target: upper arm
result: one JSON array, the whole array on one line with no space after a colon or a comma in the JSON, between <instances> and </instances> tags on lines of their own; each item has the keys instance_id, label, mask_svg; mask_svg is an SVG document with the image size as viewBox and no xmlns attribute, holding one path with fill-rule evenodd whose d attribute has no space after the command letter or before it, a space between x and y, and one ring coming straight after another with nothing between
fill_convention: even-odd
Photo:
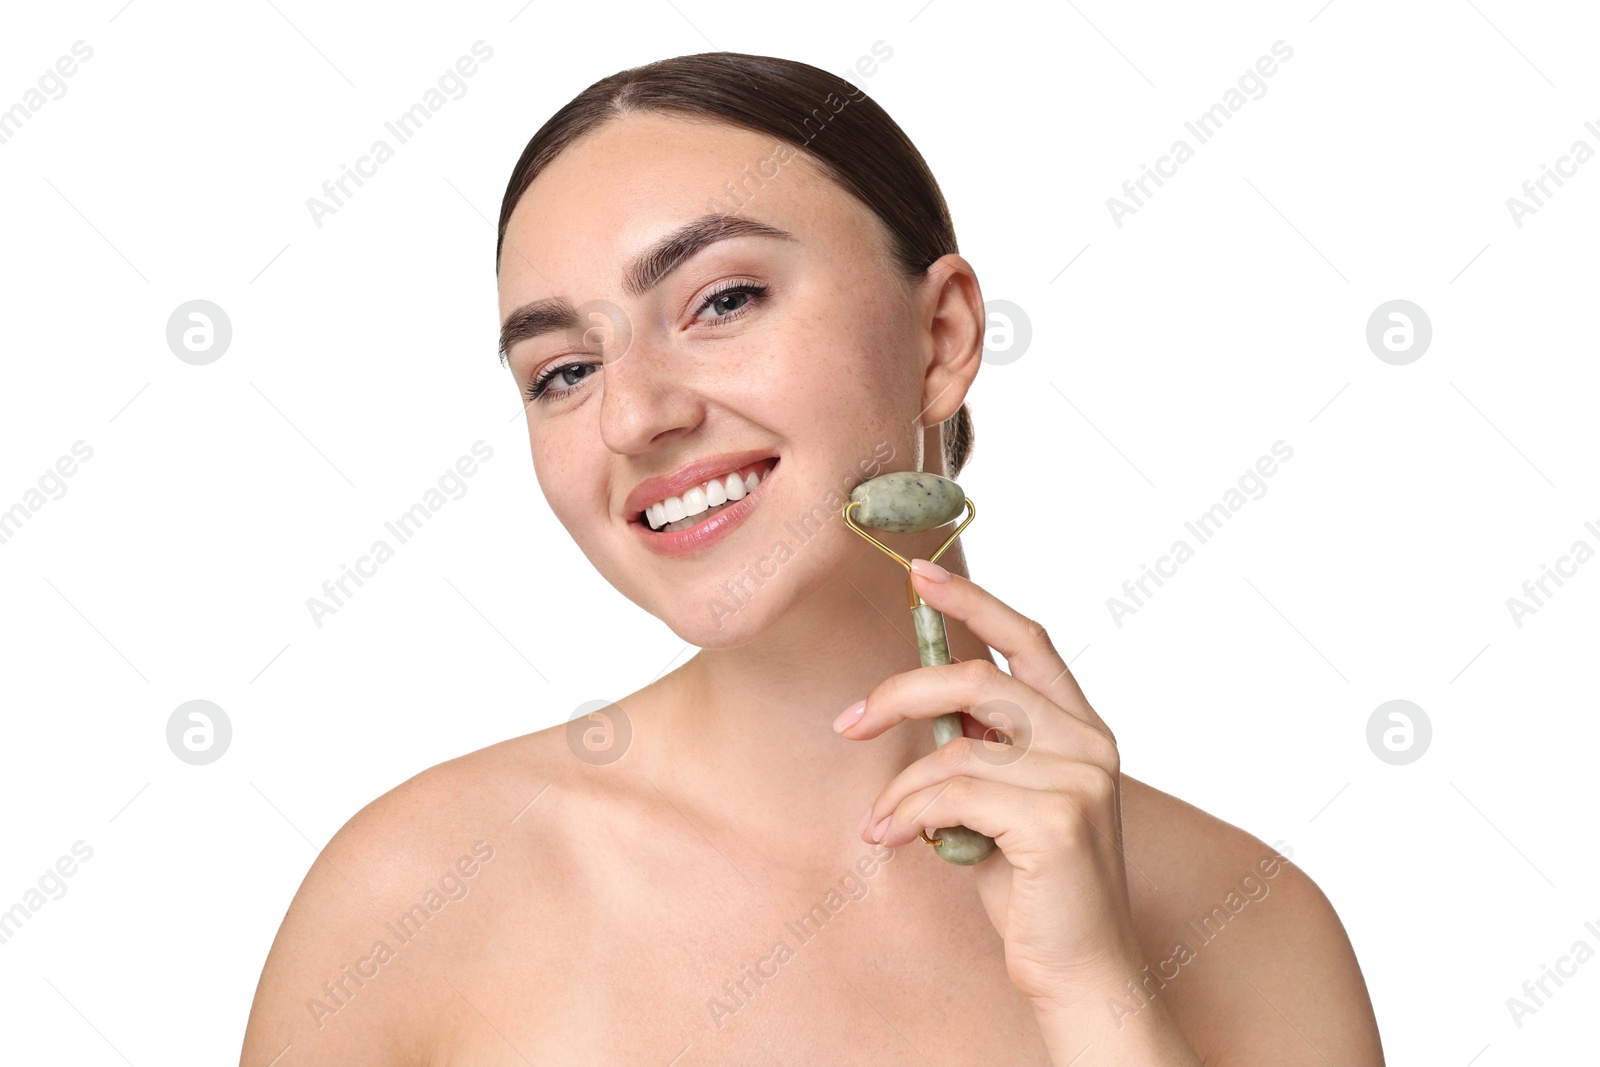
<instances>
[{"instance_id":1,"label":"upper arm","mask_svg":"<svg viewBox=\"0 0 1600 1067\"><path fill-rule=\"evenodd\" d=\"M1314 881L1297 866L1285 864L1271 882L1270 896L1249 907L1261 907L1250 927L1240 926L1241 941L1229 962L1220 993L1226 996L1236 1023L1219 1034L1217 1062L1225 1067L1253 1067L1257 1065L1300 1065L1323 1067L1330 1061L1345 1067L1373 1067L1384 1063L1377 1024L1366 985L1350 939L1333 906Z\"/></svg>"},{"instance_id":2,"label":"upper arm","mask_svg":"<svg viewBox=\"0 0 1600 1067\"><path fill-rule=\"evenodd\" d=\"M1365 982L1345 928L1321 888L1292 861L1292 846L1273 846L1174 797L1142 784L1125 782L1125 843L1131 867L1129 880L1146 968L1139 981L1146 992L1127 1000L1121 1011L1136 1010L1151 997L1159 999L1206 1064L1216 1067L1325 1067L1330 1061L1344 1067L1367 1067L1384 1063L1376 1022Z\"/></svg>"},{"instance_id":3,"label":"upper arm","mask_svg":"<svg viewBox=\"0 0 1600 1067\"><path fill-rule=\"evenodd\" d=\"M398 831L409 783L358 811L335 835L311 866L289 907L264 964L248 1020L240 1060L241 1067L303 1067L326 1064L347 1067L368 1064L390 1067L426 1063L426 1013L414 1010L418 990L416 960L405 961L391 921L408 906L400 901L421 885L414 873L416 849L403 842Z\"/></svg>"}]
</instances>

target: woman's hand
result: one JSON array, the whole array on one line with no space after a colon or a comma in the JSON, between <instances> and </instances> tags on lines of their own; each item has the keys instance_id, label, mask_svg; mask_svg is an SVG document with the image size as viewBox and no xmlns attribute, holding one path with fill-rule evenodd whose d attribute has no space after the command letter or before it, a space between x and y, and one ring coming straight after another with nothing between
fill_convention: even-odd
<instances>
[{"instance_id":1,"label":"woman's hand","mask_svg":"<svg viewBox=\"0 0 1600 1067\"><path fill-rule=\"evenodd\" d=\"M973 867L980 897L1004 944L1008 976L1037 1009L1059 1010L1068 1005L1103 1004L1144 966L1133 926L1121 837L1119 756L1114 736L1088 702L1043 628L970 581L923 560L913 562L916 589L927 604L966 625L974 635L1005 657L1010 674L987 660L923 667L891 676L872 689L859 712L853 704L834 725L849 739L870 739L908 719L929 719L953 711L962 712L964 734L910 765L885 787L862 821L862 837L895 847L918 840L919 831L961 824L994 838L998 850ZM980 739L999 733L1012 739L1009 746Z\"/></svg>"}]
</instances>

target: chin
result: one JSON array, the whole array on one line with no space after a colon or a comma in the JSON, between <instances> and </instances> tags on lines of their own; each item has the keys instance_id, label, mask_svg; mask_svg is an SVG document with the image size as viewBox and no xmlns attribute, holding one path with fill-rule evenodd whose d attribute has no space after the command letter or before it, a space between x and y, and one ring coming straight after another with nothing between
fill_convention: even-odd
<instances>
[{"instance_id":1,"label":"chin","mask_svg":"<svg viewBox=\"0 0 1600 1067\"><path fill-rule=\"evenodd\" d=\"M747 582L742 591L726 582L697 589L671 605L657 604L655 614L684 641L703 649L720 649L737 647L747 643L766 631L789 610L794 593L793 581L797 577L780 569L759 588Z\"/></svg>"}]
</instances>

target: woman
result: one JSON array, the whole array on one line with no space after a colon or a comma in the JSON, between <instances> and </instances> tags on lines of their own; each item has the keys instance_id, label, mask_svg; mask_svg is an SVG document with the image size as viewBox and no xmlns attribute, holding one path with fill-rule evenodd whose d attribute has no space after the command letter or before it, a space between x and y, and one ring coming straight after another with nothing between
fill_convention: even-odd
<instances>
[{"instance_id":1,"label":"woman","mask_svg":"<svg viewBox=\"0 0 1600 1067\"><path fill-rule=\"evenodd\" d=\"M985 311L974 268L959 255L943 197L915 148L882 109L847 82L798 62L718 52L663 61L602 79L537 132L515 168L501 212L498 269L504 358L524 394L534 470L550 506L590 562L618 589L701 651L681 667L588 719L507 741L431 768L365 807L332 840L294 899L264 969L240 1062L434 1064L650 1063L1380 1064L1376 1023L1350 943L1326 898L1278 849L1119 772L1116 743L1039 625L969 579L959 543L928 565L948 529L894 539L916 566L915 591L946 615L953 665L921 668L905 608L905 576L838 516L851 487L889 469L958 475L973 441L964 399L981 365ZM944 862L925 841L956 824L993 836L998 850L971 869ZM932 717L962 709L968 735L934 751ZM556 564L531 547L525 563Z\"/></svg>"}]
</instances>

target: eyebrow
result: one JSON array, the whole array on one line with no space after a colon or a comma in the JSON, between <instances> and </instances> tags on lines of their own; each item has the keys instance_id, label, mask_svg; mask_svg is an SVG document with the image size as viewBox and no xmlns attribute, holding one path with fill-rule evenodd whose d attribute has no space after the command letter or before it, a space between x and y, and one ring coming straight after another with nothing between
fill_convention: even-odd
<instances>
[{"instance_id":1,"label":"eyebrow","mask_svg":"<svg viewBox=\"0 0 1600 1067\"><path fill-rule=\"evenodd\" d=\"M753 219L708 213L694 219L663 237L632 261L623 273L624 291L632 297L642 296L656 286L682 262L712 244L737 237L752 236L792 240L793 234ZM506 364L509 348L521 341L553 331L573 329L580 325L577 308L564 299L550 298L527 303L513 311L502 324L499 342L500 363Z\"/></svg>"}]
</instances>

